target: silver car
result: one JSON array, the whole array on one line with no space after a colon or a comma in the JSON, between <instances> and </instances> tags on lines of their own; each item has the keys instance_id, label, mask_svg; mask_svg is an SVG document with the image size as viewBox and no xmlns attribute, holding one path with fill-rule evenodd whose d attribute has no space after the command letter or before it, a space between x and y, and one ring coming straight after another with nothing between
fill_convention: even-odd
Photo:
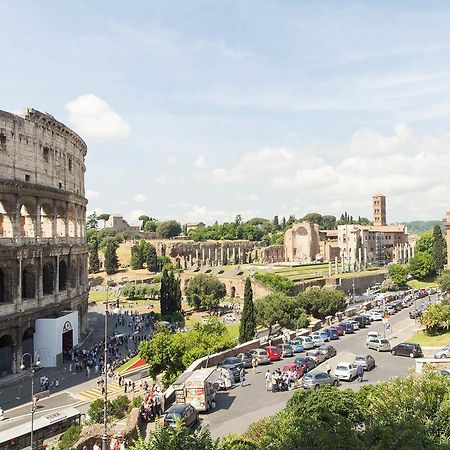
<instances>
[{"instance_id":1,"label":"silver car","mask_svg":"<svg viewBox=\"0 0 450 450\"><path fill-rule=\"evenodd\" d=\"M302 382L302 387L306 389L314 389L318 388L322 385L329 385L338 386L339 382L338 378L333 375L329 375L324 372L314 370L303 375Z\"/></svg>"},{"instance_id":2,"label":"silver car","mask_svg":"<svg viewBox=\"0 0 450 450\"><path fill-rule=\"evenodd\" d=\"M279 344L278 347L283 358L287 357L291 357L295 355L294 354L293 348L291 345L287 344Z\"/></svg>"},{"instance_id":3,"label":"silver car","mask_svg":"<svg viewBox=\"0 0 450 450\"><path fill-rule=\"evenodd\" d=\"M327 357L322 351L318 349L313 349L315 350L309 350L306 352L306 356L310 357L315 360L317 364L321 364L323 362L327 359Z\"/></svg>"},{"instance_id":4,"label":"silver car","mask_svg":"<svg viewBox=\"0 0 450 450\"><path fill-rule=\"evenodd\" d=\"M439 350L434 354L434 358L438 359L449 358L450 358L450 345L447 346Z\"/></svg>"},{"instance_id":5,"label":"silver car","mask_svg":"<svg viewBox=\"0 0 450 450\"><path fill-rule=\"evenodd\" d=\"M391 351L391 346L389 340L384 338L376 337L372 337L374 338L369 339L367 343L367 347L374 350L379 351Z\"/></svg>"},{"instance_id":6,"label":"silver car","mask_svg":"<svg viewBox=\"0 0 450 450\"><path fill-rule=\"evenodd\" d=\"M255 356L258 361L258 364L269 364L270 362L269 356L266 350L262 349L254 349L249 352L249 354L250 352L254 358Z\"/></svg>"}]
</instances>

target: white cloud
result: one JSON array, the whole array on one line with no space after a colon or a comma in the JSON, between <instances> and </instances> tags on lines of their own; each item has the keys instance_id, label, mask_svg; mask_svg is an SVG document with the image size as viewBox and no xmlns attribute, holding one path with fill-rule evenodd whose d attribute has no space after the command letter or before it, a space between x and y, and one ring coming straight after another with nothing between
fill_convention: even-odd
<instances>
[{"instance_id":1,"label":"white cloud","mask_svg":"<svg viewBox=\"0 0 450 450\"><path fill-rule=\"evenodd\" d=\"M98 199L100 195L97 191L91 190L87 190L85 193L86 198L91 202L92 201Z\"/></svg>"},{"instance_id":2,"label":"white cloud","mask_svg":"<svg viewBox=\"0 0 450 450\"><path fill-rule=\"evenodd\" d=\"M184 215L186 222L198 221L202 221L208 224L214 223L216 220L220 223L234 221L237 215L241 215L244 221L252 218L257 217L260 211L245 210L243 211L233 211L233 212L221 210L222 209L213 210L209 209L205 206L199 206L197 205L193 207L191 211L186 212Z\"/></svg>"},{"instance_id":3,"label":"white cloud","mask_svg":"<svg viewBox=\"0 0 450 450\"><path fill-rule=\"evenodd\" d=\"M107 102L92 94L80 96L66 104L65 108L69 115L68 120L82 137L86 137L103 139L122 138L129 136L131 130L130 126L119 114L115 112Z\"/></svg>"},{"instance_id":4,"label":"white cloud","mask_svg":"<svg viewBox=\"0 0 450 450\"><path fill-rule=\"evenodd\" d=\"M155 178L155 183L158 184L167 184L168 182L168 177L166 175L162 175Z\"/></svg>"},{"instance_id":5,"label":"white cloud","mask_svg":"<svg viewBox=\"0 0 450 450\"><path fill-rule=\"evenodd\" d=\"M238 197L238 199L250 202L254 202L259 200L259 196L256 194L248 194L244 195L240 194L236 197Z\"/></svg>"},{"instance_id":6,"label":"white cloud","mask_svg":"<svg viewBox=\"0 0 450 450\"><path fill-rule=\"evenodd\" d=\"M147 199L147 198L144 194L138 193L140 194L136 194L133 198L133 201L137 203L144 203Z\"/></svg>"},{"instance_id":7,"label":"white cloud","mask_svg":"<svg viewBox=\"0 0 450 450\"><path fill-rule=\"evenodd\" d=\"M197 169L202 169L206 167L206 163L204 158L201 156L200 156L195 160L194 165Z\"/></svg>"},{"instance_id":8,"label":"white cloud","mask_svg":"<svg viewBox=\"0 0 450 450\"><path fill-rule=\"evenodd\" d=\"M167 164L173 166L177 164L178 162L178 158L176 156L172 155L166 159Z\"/></svg>"},{"instance_id":9,"label":"white cloud","mask_svg":"<svg viewBox=\"0 0 450 450\"><path fill-rule=\"evenodd\" d=\"M140 209L136 210L134 210L124 216L125 220L131 225L134 225L139 224L139 218L141 215L145 215L147 214L144 210Z\"/></svg>"}]
</instances>

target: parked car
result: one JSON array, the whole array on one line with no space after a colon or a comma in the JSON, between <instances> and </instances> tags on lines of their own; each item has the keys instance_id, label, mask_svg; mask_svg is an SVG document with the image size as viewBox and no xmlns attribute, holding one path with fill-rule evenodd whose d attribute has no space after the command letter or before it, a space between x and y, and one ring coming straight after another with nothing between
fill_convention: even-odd
<instances>
[{"instance_id":1,"label":"parked car","mask_svg":"<svg viewBox=\"0 0 450 450\"><path fill-rule=\"evenodd\" d=\"M300 337L295 338L301 342L305 350L311 349L314 348L314 343L311 337L309 336L298 336Z\"/></svg>"},{"instance_id":2,"label":"parked car","mask_svg":"<svg viewBox=\"0 0 450 450\"><path fill-rule=\"evenodd\" d=\"M282 373L288 373L292 370L294 370L297 374L298 378L301 378L303 375L304 374L304 370L302 366L301 365L294 362L294 363L285 364L282 370Z\"/></svg>"},{"instance_id":3,"label":"parked car","mask_svg":"<svg viewBox=\"0 0 450 450\"><path fill-rule=\"evenodd\" d=\"M176 425L177 421L181 421L181 424L186 427L191 427L198 423L199 418L199 414L193 406L189 404L174 404L168 409L164 415L163 420L163 425L165 429L169 427L174 428Z\"/></svg>"},{"instance_id":4,"label":"parked car","mask_svg":"<svg viewBox=\"0 0 450 450\"><path fill-rule=\"evenodd\" d=\"M240 379L239 374L240 370L244 365L240 358L234 357L228 357L218 363L217 367L224 368L230 370L233 376L234 383L239 382Z\"/></svg>"},{"instance_id":5,"label":"parked car","mask_svg":"<svg viewBox=\"0 0 450 450\"><path fill-rule=\"evenodd\" d=\"M308 350L306 353L306 355L312 358L316 361L317 365L323 362L327 359L324 353L322 353L319 349L316 349L312 350Z\"/></svg>"},{"instance_id":6,"label":"parked car","mask_svg":"<svg viewBox=\"0 0 450 450\"><path fill-rule=\"evenodd\" d=\"M450 358L450 345L447 346L439 350L434 354L434 358L438 359L449 358Z\"/></svg>"},{"instance_id":7,"label":"parked car","mask_svg":"<svg viewBox=\"0 0 450 450\"><path fill-rule=\"evenodd\" d=\"M391 346L389 340L384 338L379 337L375 337L370 339L367 343L367 347L374 350L379 351L391 351Z\"/></svg>"},{"instance_id":8,"label":"parked car","mask_svg":"<svg viewBox=\"0 0 450 450\"><path fill-rule=\"evenodd\" d=\"M270 361L269 356L266 350L264 349L254 349L249 352L253 355L251 356L255 356L258 361L258 364L268 364Z\"/></svg>"},{"instance_id":9,"label":"parked car","mask_svg":"<svg viewBox=\"0 0 450 450\"><path fill-rule=\"evenodd\" d=\"M381 313L377 311L372 311L374 312L369 312L370 316L373 321L379 321L383 319L383 315Z\"/></svg>"},{"instance_id":10,"label":"parked car","mask_svg":"<svg viewBox=\"0 0 450 450\"><path fill-rule=\"evenodd\" d=\"M370 315L369 312L363 312L358 316L361 317L365 318L368 322L369 325L373 320Z\"/></svg>"},{"instance_id":11,"label":"parked car","mask_svg":"<svg viewBox=\"0 0 450 450\"><path fill-rule=\"evenodd\" d=\"M339 325L335 325L337 326L331 327L331 329L334 329L338 335L338 336L342 336L346 333L345 332L344 328Z\"/></svg>"},{"instance_id":12,"label":"parked car","mask_svg":"<svg viewBox=\"0 0 450 450\"><path fill-rule=\"evenodd\" d=\"M224 322L227 323L232 323L236 322L236 317L233 315L228 315L224 317Z\"/></svg>"},{"instance_id":13,"label":"parked car","mask_svg":"<svg viewBox=\"0 0 450 450\"><path fill-rule=\"evenodd\" d=\"M324 345L318 348L318 350L324 354L327 359L334 357L337 353L336 349L333 346L329 345Z\"/></svg>"},{"instance_id":14,"label":"parked car","mask_svg":"<svg viewBox=\"0 0 450 450\"><path fill-rule=\"evenodd\" d=\"M305 374L302 379L302 387L306 389L314 389L318 388L323 385L329 385L338 386L339 382L338 378L333 375L328 375L327 373L319 371L313 371Z\"/></svg>"},{"instance_id":15,"label":"parked car","mask_svg":"<svg viewBox=\"0 0 450 450\"><path fill-rule=\"evenodd\" d=\"M419 357L423 357L423 353L420 345L415 343L409 343L405 342L397 345L392 348L391 353L392 355L407 356L414 358Z\"/></svg>"},{"instance_id":16,"label":"parked car","mask_svg":"<svg viewBox=\"0 0 450 450\"><path fill-rule=\"evenodd\" d=\"M245 368L251 368L252 366L253 354L249 352L244 352L236 355L236 357L240 359L244 365Z\"/></svg>"},{"instance_id":17,"label":"parked car","mask_svg":"<svg viewBox=\"0 0 450 450\"><path fill-rule=\"evenodd\" d=\"M354 320L349 320L346 322L353 326L354 331L358 331L360 328L358 322Z\"/></svg>"},{"instance_id":18,"label":"parked car","mask_svg":"<svg viewBox=\"0 0 450 450\"><path fill-rule=\"evenodd\" d=\"M294 356L294 352L292 346L288 344L280 344L279 343L278 348L281 354L281 357L285 358L286 357L290 357Z\"/></svg>"},{"instance_id":19,"label":"parked car","mask_svg":"<svg viewBox=\"0 0 450 450\"><path fill-rule=\"evenodd\" d=\"M409 312L409 316L411 319L415 319L419 317L423 314L423 310L421 309L416 309L414 310Z\"/></svg>"},{"instance_id":20,"label":"parked car","mask_svg":"<svg viewBox=\"0 0 450 450\"><path fill-rule=\"evenodd\" d=\"M336 329L334 328L328 328L323 331L328 334L329 340L337 340L339 339L339 335Z\"/></svg>"},{"instance_id":21,"label":"parked car","mask_svg":"<svg viewBox=\"0 0 450 450\"><path fill-rule=\"evenodd\" d=\"M371 331L367 333L366 342L367 343L372 339L381 337L380 336L379 333L374 331Z\"/></svg>"},{"instance_id":22,"label":"parked car","mask_svg":"<svg viewBox=\"0 0 450 450\"><path fill-rule=\"evenodd\" d=\"M374 359L371 355L367 354L359 354L358 356L357 354L353 363L354 365L359 366L359 365L363 366L364 370L368 371L374 369L376 364Z\"/></svg>"},{"instance_id":23,"label":"parked car","mask_svg":"<svg viewBox=\"0 0 450 450\"><path fill-rule=\"evenodd\" d=\"M274 346L269 346L265 348L268 354L270 362L271 361L279 361L281 358L281 353L278 347Z\"/></svg>"},{"instance_id":24,"label":"parked car","mask_svg":"<svg viewBox=\"0 0 450 450\"><path fill-rule=\"evenodd\" d=\"M352 334L354 333L354 329L353 325L347 322L342 322L340 325L346 334Z\"/></svg>"},{"instance_id":25,"label":"parked car","mask_svg":"<svg viewBox=\"0 0 450 450\"><path fill-rule=\"evenodd\" d=\"M334 372L334 376L338 378L340 380L352 381L353 380L357 377L357 366L349 362L340 362L336 367Z\"/></svg>"},{"instance_id":26,"label":"parked car","mask_svg":"<svg viewBox=\"0 0 450 450\"><path fill-rule=\"evenodd\" d=\"M327 332L323 330L319 330L312 334L313 337L315 335L320 337L326 342L328 342L330 340L329 336Z\"/></svg>"},{"instance_id":27,"label":"parked car","mask_svg":"<svg viewBox=\"0 0 450 450\"><path fill-rule=\"evenodd\" d=\"M303 345L301 341L297 339L294 339L289 342L293 349L294 353L300 353L304 351L304 349Z\"/></svg>"},{"instance_id":28,"label":"parked car","mask_svg":"<svg viewBox=\"0 0 450 450\"><path fill-rule=\"evenodd\" d=\"M397 311L394 305L390 305L386 306L385 310L385 314L392 315L394 315Z\"/></svg>"},{"instance_id":29,"label":"parked car","mask_svg":"<svg viewBox=\"0 0 450 450\"><path fill-rule=\"evenodd\" d=\"M316 361L312 358L308 356L300 356L302 357L297 357L293 362L299 365L303 368L304 372L307 372L314 369L317 365Z\"/></svg>"},{"instance_id":30,"label":"parked car","mask_svg":"<svg viewBox=\"0 0 450 450\"><path fill-rule=\"evenodd\" d=\"M368 326L371 323L367 316L360 315L358 316L356 316L354 320L357 321L360 327L360 328L364 328Z\"/></svg>"},{"instance_id":31,"label":"parked car","mask_svg":"<svg viewBox=\"0 0 450 450\"><path fill-rule=\"evenodd\" d=\"M442 369L435 372L441 375L446 377L450 377L450 370Z\"/></svg>"},{"instance_id":32,"label":"parked car","mask_svg":"<svg viewBox=\"0 0 450 450\"><path fill-rule=\"evenodd\" d=\"M322 337L318 335L313 334L310 336L313 342L314 347L318 347L324 344L325 342L325 341Z\"/></svg>"}]
</instances>

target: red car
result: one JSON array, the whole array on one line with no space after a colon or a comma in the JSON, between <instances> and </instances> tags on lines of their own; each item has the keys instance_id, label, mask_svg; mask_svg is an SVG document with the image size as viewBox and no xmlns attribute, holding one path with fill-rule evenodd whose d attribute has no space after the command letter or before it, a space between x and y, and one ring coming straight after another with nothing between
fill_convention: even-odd
<instances>
[{"instance_id":1,"label":"red car","mask_svg":"<svg viewBox=\"0 0 450 450\"><path fill-rule=\"evenodd\" d=\"M282 370L282 373L286 373L287 374L292 370L293 370L298 373L297 374L298 378L300 378L303 376L304 370L302 366L298 364L294 363L288 363L290 364L285 364Z\"/></svg>"},{"instance_id":2,"label":"red car","mask_svg":"<svg viewBox=\"0 0 450 450\"><path fill-rule=\"evenodd\" d=\"M330 327L330 329L332 329L336 331L336 332L339 336L343 336L344 334L344 330L340 327Z\"/></svg>"},{"instance_id":3,"label":"red car","mask_svg":"<svg viewBox=\"0 0 450 450\"><path fill-rule=\"evenodd\" d=\"M275 346L269 346L264 349L267 351L269 358L270 361L279 361L281 358L281 353L279 348Z\"/></svg>"}]
</instances>

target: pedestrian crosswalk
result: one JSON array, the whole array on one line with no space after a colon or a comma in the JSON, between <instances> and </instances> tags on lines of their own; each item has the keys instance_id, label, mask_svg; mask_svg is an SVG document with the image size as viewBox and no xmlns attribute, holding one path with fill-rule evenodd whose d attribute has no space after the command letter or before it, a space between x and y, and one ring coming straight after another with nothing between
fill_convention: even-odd
<instances>
[{"instance_id":1,"label":"pedestrian crosswalk","mask_svg":"<svg viewBox=\"0 0 450 450\"><path fill-rule=\"evenodd\" d=\"M77 393L73 394L82 400L93 401L97 399L103 398L102 390L101 387L96 387ZM108 384L108 397L114 396L119 393L124 393L124 388L116 381L109 381Z\"/></svg>"}]
</instances>

